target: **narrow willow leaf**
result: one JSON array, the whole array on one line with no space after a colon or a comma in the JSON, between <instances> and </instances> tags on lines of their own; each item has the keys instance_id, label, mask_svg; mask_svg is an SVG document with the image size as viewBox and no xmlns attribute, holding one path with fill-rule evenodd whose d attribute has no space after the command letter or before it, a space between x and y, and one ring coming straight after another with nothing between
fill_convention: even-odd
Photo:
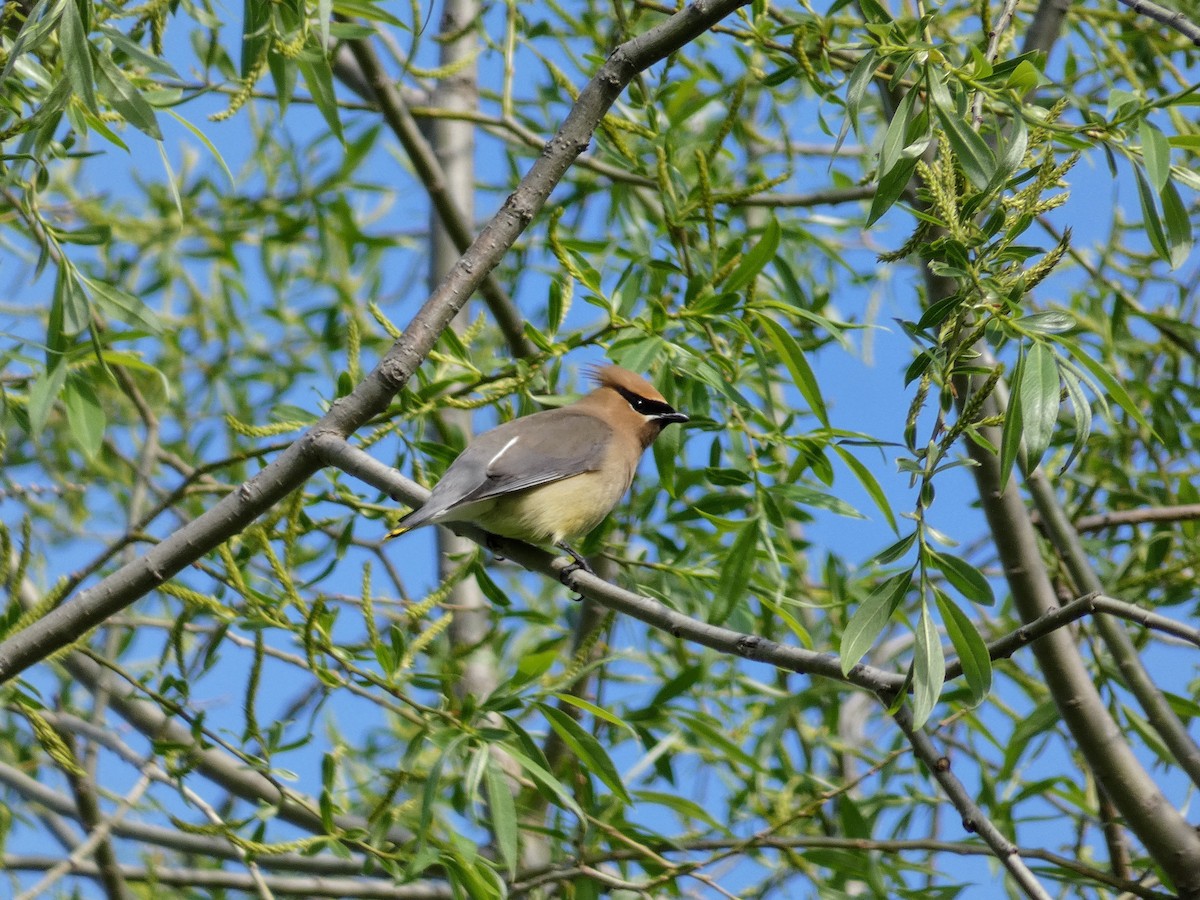
<instances>
[{"instance_id":1,"label":"narrow willow leaf","mask_svg":"<svg viewBox=\"0 0 1200 900\"><path fill-rule=\"evenodd\" d=\"M1022 352L1015 367L1011 384L1011 391L1004 417L1001 439L1000 462L1000 488L1004 489L1021 448L1023 436L1023 419L1021 411L1022 399L1022 374L1026 361L1025 354Z\"/></svg>"},{"instance_id":2,"label":"narrow willow leaf","mask_svg":"<svg viewBox=\"0 0 1200 900\"><path fill-rule=\"evenodd\" d=\"M608 787L616 797L628 804L632 801L613 762L599 741L568 714L552 706L540 704L539 708L551 727L578 758L584 769L594 775Z\"/></svg>"},{"instance_id":3,"label":"narrow willow leaf","mask_svg":"<svg viewBox=\"0 0 1200 900\"><path fill-rule=\"evenodd\" d=\"M67 1L63 9L59 27L59 35L62 51L61 56L68 80L75 95L79 97L88 111L95 115L100 115L95 93L95 75L93 67L92 53L78 5L71 0Z\"/></svg>"},{"instance_id":4,"label":"narrow willow leaf","mask_svg":"<svg viewBox=\"0 0 1200 900\"><path fill-rule=\"evenodd\" d=\"M163 136L159 127L154 109L107 54L97 54L98 74L97 83L108 103L129 123L156 141L161 141Z\"/></svg>"},{"instance_id":5,"label":"narrow willow leaf","mask_svg":"<svg viewBox=\"0 0 1200 900\"><path fill-rule=\"evenodd\" d=\"M984 700L990 692L992 683L992 665L986 644L973 622L965 612L940 591L934 591L945 628L963 667L963 672L970 694L970 706L976 706Z\"/></svg>"},{"instance_id":6,"label":"narrow willow leaf","mask_svg":"<svg viewBox=\"0 0 1200 900\"><path fill-rule=\"evenodd\" d=\"M984 575L974 566L962 559L951 554L940 553L932 551L930 558L934 567L941 571L949 583L968 600L983 605L994 605L995 597L991 587Z\"/></svg>"},{"instance_id":7,"label":"narrow willow leaf","mask_svg":"<svg viewBox=\"0 0 1200 900\"><path fill-rule=\"evenodd\" d=\"M35 439L39 438L51 411L64 386L67 366L61 362L52 368L38 375L29 391L28 412L31 433Z\"/></svg>"},{"instance_id":8,"label":"narrow willow leaf","mask_svg":"<svg viewBox=\"0 0 1200 900\"><path fill-rule=\"evenodd\" d=\"M63 334L69 336L77 335L89 326L91 319L88 297L77 277L74 269L64 261L57 271L54 302L61 305Z\"/></svg>"},{"instance_id":9,"label":"narrow willow leaf","mask_svg":"<svg viewBox=\"0 0 1200 900\"><path fill-rule=\"evenodd\" d=\"M1099 363L1091 358L1083 349L1066 340L1060 338L1057 343L1069 352L1072 357L1080 364L1103 386L1105 393L1101 398L1113 400L1141 426L1153 434L1153 430L1148 421L1124 388L1110 372Z\"/></svg>"},{"instance_id":10,"label":"narrow willow leaf","mask_svg":"<svg viewBox=\"0 0 1200 900\"><path fill-rule=\"evenodd\" d=\"M973 184L982 191L989 185L997 169L995 156L981 136L961 118L945 86L935 74L929 80L936 113L962 170Z\"/></svg>"},{"instance_id":11,"label":"narrow willow leaf","mask_svg":"<svg viewBox=\"0 0 1200 900\"><path fill-rule=\"evenodd\" d=\"M914 158L903 158L881 178L875 194L865 227L869 227L894 205L909 185L918 160Z\"/></svg>"},{"instance_id":12,"label":"narrow willow leaf","mask_svg":"<svg viewBox=\"0 0 1200 900\"><path fill-rule=\"evenodd\" d=\"M610 711L575 695L555 691L552 695L561 701L589 713L595 717L615 726L631 731L632 727ZM557 651L550 651L555 653L557 656Z\"/></svg>"},{"instance_id":13,"label":"narrow willow leaf","mask_svg":"<svg viewBox=\"0 0 1200 900\"><path fill-rule=\"evenodd\" d=\"M328 60L323 51L315 61L298 56L297 63L313 101L333 133L339 140L345 142L333 86L332 73Z\"/></svg>"},{"instance_id":14,"label":"narrow willow leaf","mask_svg":"<svg viewBox=\"0 0 1200 900\"><path fill-rule=\"evenodd\" d=\"M858 663L874 643L907 593L911 585L913 570L909 569L886 580L877 586L852 615L843 633L840 644L840 656L842 672L846 674Z\"/></svg>"},{"instance_id":15,"label":"narrow willow leaf","mask_svg":"<svg viewBox=\"0 0 1200 900\"><path fill-rule=\"evenodd\" d=\"M912 120L917 90L911 89L899 103L885 133L880 150L879 163L879 180L882 184L885 177L902 159L902 152L907 142L908 127Z\"/></svg>"},{"instance_id":16,"label":"narrow willow leaf","mask_svg":"<svg viewBox=\"0 0 1200 900\"><path fill-rule=\"evenodd\" d=\"M814 373L798 343L788 330L774 319L763 314L758 314L758 319L767 335L771 345L784 362L796 386L814 414L824 426L829 427L828 412Z\"/></svg>"},{"instance_id":17,"label":"narrow willow leaf","mask_svg":"<svg viewBox=\"0 0 1200 900\"><path fill-rule=\"evenodd\" d=\"M1161 193L1168 182L1170 171L1170 146L1162 132L1148 121L1143 121L1138 129L1142 144L1142 155L1149 181L1155 192Z\"/></svg>"},{"instance_id":18,"label":"narrow willow leaf","mask_svg":"<svg viewBox=\"0 0 1200 900\"><path fill-rule=\"evenodd\" d=\"M898 533L898 525L885 492L869 468L856 457L844 448L835 444L833 448L851 470L886 519L893 532Z\"/></svg>"},{"instance_id":19,"label":"narrow willow leaf","mask_svg":"<svg viewBox=\"0 0 1200 900\"><path fill-rule=\"evenodd\" d=\"M1022 431L1025 443L1027 472L1035 471L1052 438L1060 405L1060 387L1057 364L1052 350L1043 343L1035 342L1028 351L1021 373L1021 409Z\"/></svg>"},{"instance_id":20,"label":"narrow willow leaf","mask_svg":"<svg viewBox=\"0 0 1200 900\"><path fill-rule=\"evenodd\" d=\"M1072 448L1060 471L1065 471L1084 448L1090 436L1092 417L1091 405L1088 401L1078 378L1069 367L1063 366L1059 372L1071 404L1075 427L1075 436Z\"/></svg>"},{"instance_id":21,"label":"narrow willow leaf","mask_svg":"<svg viewBox=\"0 0 1200 900\"><path fill-rule=\"evenodd\" d=\"M858 62L852 72L848 81L846 104L848 117L856 135L860 138L858 117L862 102L877 67L877 50L873 48L866 53Z\"/></svg>"},{"instance_id":22,"label":"narrow willow leaf","mask_svg":"<svg viewBox=\"0 0 1200 900\"><path fill-rule=\"evenodd\" d=\"M240 59L240 75L242 79L248 79L257 66L261 55L267 51L271 37L268 33L270 23L271 5L260 0L243 0L243 30Z\"/></svg>"},{"instance_id":23,"label":"narrow willow leaf","mask_svg":"<svg viewBox=\"0 0 1200 900\"><path fill-rule=\"evenodd\" d=\"M1193 235L1192 224L1174 181L1169 179L1160 193L1166 230L1166 239L1170 264L1173 269L1179 268L1190 256L1193 244Z\"/></svg>"},{"instance_id":24,"label":"narrow willow leaf","mask_svg":"<svg viewBox=\"0 0 1200 900\"><path fill-rule=\"evenodd\" d=\"M586 821L587 817L574 799L566 786L543 766L528 755L507 742L504 746L505 753L517 762L538 788L540 793L549 800L556 801L581 821Z\"/></svg>"},{"instance_id":25,"label":"narrow willow leaf","mask_svg":"<svg viewBox=\"0 0 1200 900\"><path fill-rule=\"evenodd\" d=\"M737 292L747 288L774 258L781 240L781 229L776 219L771 218L763 229L762 237L747 251L738 265L721 287L722 291Z\"/></svg>"},{"instance_id":26,"label":"narrow willow leaf","mask_svg":"<svg viewBox=\"0 0 1200 900\"><path fill-rule=\"evenodd\" d=\"M945 668L944 656L937 627L927 605L923 601L915 639L913 666L913 728L921 728L929 718L940 696L944 682Z\"/></svg>"},{"instance_id":27,"label":"narrow willow leaf","mask_svg":"<svg viewBox=\"0 0 1200 900\"><path fill-rule=\"evenodd\" d=\"M1076 323L1075 319L1072 315L1061 312L1049 311L1037 313L1023 317L1017 321L1017 325L1023 330L1044 334L1055 334L1065 332L1075 327Z\"/></svg>"},{"instance_id":28,"label":"narrow willow leaf","mask_svg":"<svg viewBox=\"0 0 1200 900\"><path fill-rule=\"evenodd\" d=\"M95 303L105 315L125 323L142 329L152 334L161 335L165 330L164 324L155 312L143 301L122 289L98 279L94 280L80 276L80 280L93 294Z\"/></svg>"},{"instance_id":29,"label":"narrow willow leaf","mask_svg":"<svg viewBox=\"0 0 1200 900\"><path fill-rule=\"evenodd\" d=\"M73 438L89 460L95 458L103 445L103 441L106 425L106 416L91 387L84 379L73 377L66 382L63 393L68 425Z\"/></svg>"},{"instance_id":30,"label":"narrow willow leaf","mask_svg":"<svg viewBox=\"0 0 1200 900\"><path fill-rule=\"evenodd\" d=\"M709 611L709 624L722 624L749 592L750 582L757 556L757 547L759 536L759 522L757 518L749 521L737 535L724 562L713 603Z\"/></svg>"},{"instance_id":31,"label":"narrow willow leaf","mask_svg":"<svg viewBox=\"0 0 1200 900\"><path fill-rule=\"evenodd\" d=\"M519 846L518 841L519 831L515 804L508 778L489 753L485 777L485 781L491 818L492 832L501 858L510 877L514 875L519 861Z\"/></svg>"},{"instance_id":32,"label":"narrow willow leaf","mask_svg":"<svg viewBox=\"0 0 1200 900\"><path fill-rule=\"evenodd\" d=\"M1143 224L1151 244L1158 256L1169 262L1170 257L1163 225L1155 200L1155 196L1141 166L1135 163L1133 167L1143 216Z\"/></svg>"}]
</instances>

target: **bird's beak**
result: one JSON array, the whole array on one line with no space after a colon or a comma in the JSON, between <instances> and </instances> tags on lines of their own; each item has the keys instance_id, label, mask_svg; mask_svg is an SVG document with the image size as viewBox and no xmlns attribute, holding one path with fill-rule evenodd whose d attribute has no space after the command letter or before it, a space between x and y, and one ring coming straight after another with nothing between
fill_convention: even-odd
<instances>
[{"instance_id":1,"label":"bird's beak","mask_svg":"<svg viewBox=\"0 0 1200 900\"><path fill-rule=\"evenodd\" d=\"M674 411L659 415L655 418L664 425L675 423L683 424L689 421L689 416L681 412Z\"/></svg>"}]
</instances>

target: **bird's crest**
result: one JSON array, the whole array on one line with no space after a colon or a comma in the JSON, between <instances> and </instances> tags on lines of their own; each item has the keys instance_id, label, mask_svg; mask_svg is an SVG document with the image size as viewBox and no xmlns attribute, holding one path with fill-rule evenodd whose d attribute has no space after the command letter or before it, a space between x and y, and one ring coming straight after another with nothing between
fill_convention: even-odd
<instances>
[{"instance_id":1,"label":"bird's crest","mask_svg":"<svg viewBox=\"0 0 1200 900\"><path fill-rule=\"evenodd\" d=\"M665 398L655 387L642 377L630 371L615 365L589 365L588 373L592 380L601 387L608 387L621 391L626 391L647 399L661 402L665 402Z\"/></svg>"}]
</instances>

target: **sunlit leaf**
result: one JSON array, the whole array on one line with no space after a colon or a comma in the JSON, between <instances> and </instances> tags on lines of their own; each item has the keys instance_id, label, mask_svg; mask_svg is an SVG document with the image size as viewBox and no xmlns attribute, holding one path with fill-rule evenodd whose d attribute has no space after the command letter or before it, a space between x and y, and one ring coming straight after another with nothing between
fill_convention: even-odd
<instances>
[{"instance_id":1,"label":"sunlit leaf","mask_svg":"<svg viewBox=\"0 0 1200 900\"><path fill-rule=\"evenodd\" d=\"M914 572L910 570L891 577L878 585L853 613L843 633L840 644L840 661L843 674L848 673L863 657L874 644L909 590Z\"/></svg>"},{"instance_id":2,"label":"sunlit leaf","mask_svg":"<svg viewBox=\"0 0 1200 900\"><path fill-rule=\"evenodd\" d=\"M937 703L944 683L945 663L939 632L927 604L923 602L915 636L913 663L913 728L920 728L925 724Z\"/></svg>"}]
</instances>

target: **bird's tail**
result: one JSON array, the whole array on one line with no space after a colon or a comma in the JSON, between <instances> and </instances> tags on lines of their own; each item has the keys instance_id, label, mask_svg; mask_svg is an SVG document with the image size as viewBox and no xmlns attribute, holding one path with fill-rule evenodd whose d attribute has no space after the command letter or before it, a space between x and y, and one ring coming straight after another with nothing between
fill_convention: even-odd
<instances>
[{"instance_id":1,"label":"bird's tail","mask_svg":"<svg viewBox=\"0 0 1200 900\"><path fill-rule=\"evenodd\" d=\"M428 523L436 514L437 510L427 504L425 507L420 507L411 511L400 519L394 528L386 534L383 540L389 540Z\"/></svg>"}]
</instances>

